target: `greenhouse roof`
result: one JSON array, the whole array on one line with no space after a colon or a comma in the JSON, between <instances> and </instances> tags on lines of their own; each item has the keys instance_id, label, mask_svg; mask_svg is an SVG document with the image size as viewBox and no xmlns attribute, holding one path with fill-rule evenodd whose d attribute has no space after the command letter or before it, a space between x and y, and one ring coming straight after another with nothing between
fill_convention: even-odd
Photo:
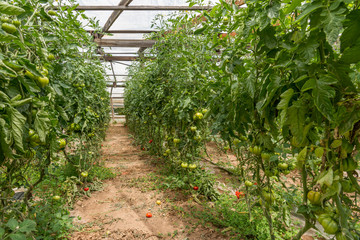
<instances>
[{"instance_id":1,"label":"greenhouse roof","mask_svg":"<svg viewBox=\"0 0 360 240\"><path fill-rule=\"evenodd\" d=\"M104 31L110 35L101 35L94 33L93 29L85 29L94 34L94 40L99 46L99 54L105 60L104 64L106 65L109 78L108 86L112 96L122 98L124 90L124 83L128 74L127 67L142 54L145 49L152 46L155 42L154 40L146 40L145 35L157 30L152 26L153 21L158 14L164 15L165 17L177 11L204 10L209 10L214 3L219 1L206 1L206 6L195 5L190 8L187 0L106 0L99 1L97 0L77 0L78 5L77 10L85 10L85 13L88 17L96 19Z\"/></svg>"}]
</instances>

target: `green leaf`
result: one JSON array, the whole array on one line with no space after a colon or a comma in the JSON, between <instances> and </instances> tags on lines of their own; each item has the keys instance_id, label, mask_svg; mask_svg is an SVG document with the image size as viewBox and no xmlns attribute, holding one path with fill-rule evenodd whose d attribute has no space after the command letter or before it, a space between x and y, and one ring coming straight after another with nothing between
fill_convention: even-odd
<instances>
[{"instance_id":1,"label":"green leaf","mask_svg":"<svg viewBox=\"0 0 360 240\"><path fill-rule=\"evenodd\" d=\"M352 46L357 42L360 37L359 33L360 31L360 10L355 10L350 13L347 17L347 21L344 23L345 27L345 28L340 38L341 44L340 50L342 52L347 48Z\"/></svg>"},{"instance_id":2,"label":"green leaf","mask_svg":"<svg viewBox=\"0 0 360 240\"><path fill-rule=\"evenodd\" d=\"M39 136L41 142L45 142L46 141L46 137L48 133L48 125L50 122L48 115L45 111L41 110L37 112L35 119L34 126L35 124L35 129Z\"/></svg>"},{"instance_id":3,"label":"green leaf","mask_svg":"<svg viewBox=\"0 0 360 240\"><path fill-rule=\"evenodd\" d=\"M56 106L56 110L58 111L60 115L65 121L69 121L69 118L64 109L60 106Z\"/></svg>"},{"instance_id":4,"label":"green leaf","mask_svg":"<svg viewBox=\"0 0 360 240\"><path fill-rule=\"evenodd\" d=\"M350 131L353 130L354 126L356 122L360 121L360 109L354 108L356 109L352 109L352 111L346 113L346 115L341 119L345 119L340 123L339 129L339 133L342 135L345 133Z\"/></svg>"},{"instance_id":5,"label":"green leaf","mask_svg":"<svg viewBox=\"0 0 360 240\"><path fill-rule=\"evenodd\" d=\"M13 233L9 235L10 239L13 240L22 240L26 239L26 236L24 234L18 233Z\"/></svg>"},{"instance_id":6,"label":"green leaf","mask_svg":"<svg viewBox=\"0 0 360 240\"><path fill-rule=\"evenodd\" d=\"M305 148L301 150L297 157L297 161L303 163L305 162L307 155L307 147L305 147Z\"/></svg>"},{"instance_id":7,"label":"green leaf","mask_svg":"<svg viewBox=\"0 0 360 240\"><path fill-rule=\"evenodd\" d=\"M328 119L332 122L334 120L334 116L335 110L333 105L331 101L331 98L335 97L336 92L334 88L328 85L331 85L337 83L337 79L334 78L328 75L322 75L319 79L315 80L313 88L312 95L314 98L314 102L319 111Z\"/></svg>"},{"instance_id":8,"label":"green leaf","mask_svg":"<svg viewBox=\"0 0 360 240\"><path fill-rule=\"evenodd\" d=\"M205 26L199 29L195 30L194 35L198 35L203 33L207 28L207 26Z\"/></svg>"},{"instance_id":9,"label":"green leaf","mask_svg":"<svg viewBox=\"0 0 360 240\"><path fill-rule=\"evenodd\" d=\"M290 88L280 95L281 100L278 105L277 108L277 109L281 109L284 110L288 108L288 105L291 99L294 94L294 90L291 88Z\"/></svg>"},{"instance_id":10,"label":"green leaf","mask_svg":"<svg viewBox=\"0 0 360 240\"><path fill-rule=\"evenodd\" d=\"M341 189L341 183L338 181L334 181L332 185L327 188L325 194L324 193L321 197L321 202L323 202L323 200L330 197L340 193Z\"/></svg>"},{"instance_id":11,"label":"green leaf","mask_svg":"<svg viewBox=\"0 0 360 240\"><path fill-rule=\"evenodd\" d=\"M17 110L14 108L9 108L8 111L8 113L10 117L10 122L12 133L13 138L15 143L15 147L17 147L17 149L23 152L23 135L24 127L26 122L26 118Z\"/></svg>"},{"instance_id":12,"label":"green leaf","mask_svg":"<svg viewBox=\"0 0 360 240\"><path fill-rule=\"evenodd\" d=\"M320 147L319 147L315 149L315 156L319 158L321 158L323 156L324 152L324 148Z\"/></svg>"},{"instance_id":13,"label":"green leaf","mask_svg":"<svg viewBox=\"0 0 360 240\"><path fill-rule=\"evenodd\" d=\"M287 7L284 11L285 16L286 15L290 13L297 7L301 5L302 0L293 0L295 1L291 1L291 5Z\"/></svg>"},{"instance_id":14,"label":"green leaf","mask_svg":"<svg viewBox=\"0 0 360 240\"><path fill-rule=\"evenodd\" d=\"M341 30L342 32L343 26L342 22L344 21L345 17L346 16L342 14L346 11L346 8L340 8L335 11L324 11L322 15L325 19L323 22L324 26L325 24L324 30L328 43L332 45L333 44L338 40Z\"/></svg>"},{"instance_id":15,"label":"green leaf","mask_svg":"<svg viewBox=\"0 0 360 240\"><path fill-rule=\"evenodd\" d=\"M333 141L330 146L332 148L337 148L341 146L342 144L342 140L341 139L337 139Z\"/></svg>"},{"instance_id":16,"label":"green leaf","mask_svg":"<svg viewBox=\"0 0 360 240\"><path fill-rule=\"evenodd\" d=\"M306 109L306 105L302 103L304 102L300 100L296 102L292 105L292 106L287 109L288 115L287 122L290 126L290 129L292 133L297 140L300 144L303 140L303 133L305 125L305 115L307 110Z\"/></svg>"},{"instance_id":17,"label":"green leaf","mask_svg":"<svg viewBox=\"0 0 360 240\"><path fill-rule=\"evenodd\" d=\"M12 145L12 138L11 131L8 127L5 120L1 118L0 119L0 141L1 149L3 153L6 157L11 158L12 156L12 150L10 146Z\"/></svg>"},{"instance_id":18,"label":"green leaf","mask_svg":"<svg viewBox=\"0 0 360 240\"><path fill-rule=\"evenodd\" d=\"M321 2L310 2L312 3L308 3L304 5L305 7L305 8L297 18L296 17L295 23L299 22L300 21L314 11L324 6L322 4Z\"/></svg>"},{"instance_id":19,"label":"green leaf","mask_svg":"<svg viewBox=\"0 0 360 240\"><path fill-rule=\"evenodd\" d=\"M333 181L333 171L331 168L327 171L322 172L319 176L319 180L317 181L321 186L325 185L329 187L332 185Z\"/></svg>"},{"instance_id":20,"label":"green leaf","mask_svg":"<svg viewBox=\"0 0 360 240\"><path fill-rule=\"evenodd\" d=\"M0 92L0 99L6 102L6 103L10 103L11 99L7 96L7 94L1 91Z\"/></svg>"},{"instance_id":21,"label":"green leaf","mask_svg":"<svg viewBox=\"0 0 360 240\"><path fill-rule=\"evenodd\" d=\"M4 229L0 227L0 238L2 238L5 233L5 229Z\"/></svg>"},{"instance_id":22,"label":"green leaf","mask_svg":"<svg viewBox=\"0 0 360 240\"><path fill-rule=\"evenodd\" d=\"M15 231L18 226L18 223L16 219L12 218L6 223L7 228L8 227L13 231Z\"/></svg>"},{"instance_id":23,"label":"green leaf","mask_svg":"<svg viewBox=\"0 0 360 240\"><path fill-rule=\"evenodd\" d=\"M29 60L24 58L20 58L19 60L18 58L19 63L21 63L24 67L25 69L29 71L36 76L41 77L43 77L41 73L37 70L36 65L32 64Z\"/></svg>"},{"instance_id":24,"label":"green leaf","mask_svg":"<svg viewBox=\"0 0 360 240\"><path fill-rule=\"evenodd\" d=\"M36 230L36 224L33 220L27 219L24 220L24 221L20 223L20 226L19 231L26 233L29 233Z\"/></svg>"},{"instance_id":25,"label":"green leaf","mask_svg":"<svg viewBox=\"0 0 360 240\"><path fill-rule=\"evenodd\" d=\"M347 48L343 53L342 58L341 56L341 61L348 64L358 63L360 60L360 41L359 39L357 43L355 46Z\"/></svg>"},{"instance_id":26,"label":"green leaf","mask_svg":"<svg viewBox=\"0 0 360 240\"><path fill-rule=\"evenodd\" d=\"M1 1L0 2L0 12L4 14L11 15L17 15L21 14L25 12L25 10L19 7L12 5L8 4L7 2Z\"/></svg>"}]
</instances>

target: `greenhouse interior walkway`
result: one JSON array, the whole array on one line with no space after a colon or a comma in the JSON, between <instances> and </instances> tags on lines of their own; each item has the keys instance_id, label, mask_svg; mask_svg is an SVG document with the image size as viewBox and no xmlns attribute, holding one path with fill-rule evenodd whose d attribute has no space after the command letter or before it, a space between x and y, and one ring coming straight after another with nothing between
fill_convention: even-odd
<instances>
[{"instance_id":1,"label":"greenhouse interior walkway","mask_svg":"<svg viewBox=\"0 0 360 240\"><path fill-rule=\"evenodd\" d=\"M105 181L103 190L92 193L91 197L82 199L77 202L71 214L76 218L75 222L81 230L74 233L72 239L81 240L110 239L199 239L224 239L224 237L217 233L212 229L198 225L193 221L180 216L174 209L189 209L194 208L197 203L187 196L182 195L181 193L172 191L156 190L155 181L160 163L157 162L138 147L132 144L132 140L126 127L122 124L114 124L108 129L106 141L103 144L103 156L106 166L120 173L113 179ZM151 219L146 217L146 213L152 213ZM158 206L158 200L162 201Z\"/></svg>"}]
</instances>

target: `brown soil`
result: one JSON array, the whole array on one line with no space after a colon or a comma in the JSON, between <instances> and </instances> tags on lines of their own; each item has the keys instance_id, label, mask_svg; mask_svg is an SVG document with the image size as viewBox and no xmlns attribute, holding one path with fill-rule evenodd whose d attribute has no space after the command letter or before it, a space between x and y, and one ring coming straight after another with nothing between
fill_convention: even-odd
<instances>
[{"instance_id":1,"label":"brown soil","mask_svg":"<svg viewBox=\"0 0 360 240\"><path fill-rule=\"evenodd\" d=\"M190 239L229 239L219 234L212 227L204 227L198 224L193 220L182 216L174 210L174 205L189 210L197 204L191 200L191 196L186 196L172 192L172 193L153 190L155 188L147 187L153 185L156 181L151 177L156 177L156 167L150 162L151 158L143 153L139 147L134 146L127 130L122 124L115 124L108 129L106 141L104 143L103 159L106 166L113 169L119 174L116 178L105 181L103 190L92 193L91 197L82 199L75 204L74 209L71 213L75 218L74 222L78 227L78 231L73 233L71 239L76 240L117 239L127 240L128 239ZM146 218L146 212L152 212L152 218ZM161 201L161 205L156 204L157 199Z\"/></svg>"}]
</instances>

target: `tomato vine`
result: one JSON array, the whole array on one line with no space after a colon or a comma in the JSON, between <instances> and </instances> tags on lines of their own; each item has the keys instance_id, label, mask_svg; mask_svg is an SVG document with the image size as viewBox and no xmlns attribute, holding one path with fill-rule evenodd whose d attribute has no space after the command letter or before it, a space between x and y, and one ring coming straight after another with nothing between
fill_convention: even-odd
<instances>
[{"instance_id":1,"label":"tomato vine","mask_svg":"<svg viewBox=\"0 0 360 240\"><path fill-rule=\"evenodd\" d=\"M309 228L316 228L315 223L319 222L328 234L334 234L338 238L359 239L358 205L355 195L360 193L358 181L359 157L358 151L360 147L358 139L360 126L359 103L360 37L354 33L360 31L360 16L359 1L342 0L332 1L313 0L309 1L262 1L248 0L246 8L240 8L234 3L222 1L210 11L199 15L181 14L166 21L159 17L160 34L150 37L159 41L151 51L155 59L144 58L137 66L131 69L132 76L127 86L126 94L127 122L141 144L146 145L152 153L165 157L177 169L181 163L196 163L201 160L208 141L219 137L224 150L231 149L239 161L239 175L243 182L251 180L258 184L251 187L248 181L245 189L255 197L247 198L249 209L255 205L261 207L268 222L271 239L278 235L273 228L273 220L287 222L286 218L294 207L305 217L305 224L294 238L299 239ZM274 191L277 186L282 186L285 192L289 191L282 179L292 171L298 173L302 183L295 192L302 194L302 202L289 203L282 198L283 192ZM282 218L275 212L287 212ZM151 146L145 143L153 138Z\"/></svg>"}]
</instances>

